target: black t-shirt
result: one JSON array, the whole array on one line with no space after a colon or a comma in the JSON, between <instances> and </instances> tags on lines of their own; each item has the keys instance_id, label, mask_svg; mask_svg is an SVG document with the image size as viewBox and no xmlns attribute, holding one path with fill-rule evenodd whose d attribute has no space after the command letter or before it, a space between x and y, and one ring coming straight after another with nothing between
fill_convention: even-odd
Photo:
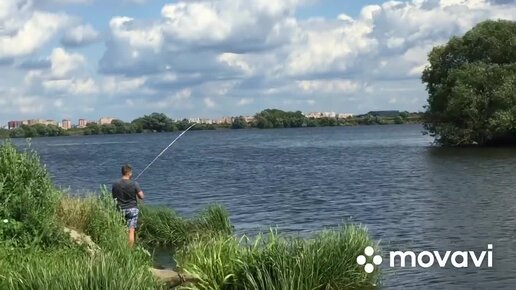
<instances>
[{"instance_id":1,"label":"black t-shirt","mask_svg":"<svg viewBox=\"0 0 516 290\"><path fill-rule=\"evenodd\" d=\"M114 199L116 199L118 207L121 209L137 208L137 193L141 191L141 189L139 185L136 181L124 179L120 179L112 185L112 195Z\"/></svg>"}]
</instances>

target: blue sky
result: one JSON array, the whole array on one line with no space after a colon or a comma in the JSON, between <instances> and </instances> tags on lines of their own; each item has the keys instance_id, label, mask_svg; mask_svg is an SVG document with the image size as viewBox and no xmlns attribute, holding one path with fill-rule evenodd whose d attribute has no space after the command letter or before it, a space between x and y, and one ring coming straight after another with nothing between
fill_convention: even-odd
<instances>
[{"instance_id":1,"label":"blue sky","mask_svg":"<svg viewBox=\"0 0 516 290\"><path fill-rule=\"evenodd\" d=\"M174 118L249 115L270 107L288 110L364 113L371 110L388 109L419 111L425 103L426 93L419 76L426 63L426 56L433 46L445 43L452 35L461 35L481 21L488 19L515 19L516 3L512 0L422 0L400 1L272 0L196 0L174 1L148 0L2 0L0 4L0 125L10 120L41 118L59 119L70 118L75 122L79 118L97 119L101 116L110 116L129 121L136 117L154 112L163 112Z\"/></svg>"}]
</instances>

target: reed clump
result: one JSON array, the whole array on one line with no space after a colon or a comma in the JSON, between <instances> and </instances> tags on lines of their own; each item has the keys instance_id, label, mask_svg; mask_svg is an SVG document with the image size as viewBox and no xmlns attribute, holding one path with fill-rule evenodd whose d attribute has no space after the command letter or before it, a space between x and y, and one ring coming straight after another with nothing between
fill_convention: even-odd
<instances>
[{"instance_id":1,"label":"reed clump","mask_svg":"<svg viewBox=\"0 0 516 290\"><path fill-rule=\"evenodd\" d=\"M220 235L207 240L200 239L189 244L177 254L178 266L186 272L199 278L199 283L182 289L214 290L219 289L262 289L285 290L338 289L362 289L376 287L379 271L367 274L356 264L356 257L361 254L366 246L375 244L370 238L365 228L358 226L345 226L340 229L323 231L309 239L305 239L281 236L275 230L266 235L259 235L252 239L245 236L239 239L228 236Z\"/></svg>"}]
</instances>

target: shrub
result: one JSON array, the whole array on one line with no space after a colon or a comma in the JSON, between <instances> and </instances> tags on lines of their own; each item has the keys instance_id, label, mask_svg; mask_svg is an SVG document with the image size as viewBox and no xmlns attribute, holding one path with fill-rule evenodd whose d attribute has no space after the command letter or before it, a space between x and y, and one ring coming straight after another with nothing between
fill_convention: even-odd
<instances>
[{"instance_id":1,"label":"shrub","mask_svg":"<svg viewBox=\"0 0 516 290\"><path fill-rule=\"evenodd\" d=\"M0 205L0 218L3 222L0 229L0 242L20 246L48 246L58 241L64 241L62 232L58 227L55 217L58 202L61 195L53 185L46 169L40 165L39 158L30 148L20 152L9 142L7 141L0 145L0 194L2 198Z\"/></svg>"}]
</instances>

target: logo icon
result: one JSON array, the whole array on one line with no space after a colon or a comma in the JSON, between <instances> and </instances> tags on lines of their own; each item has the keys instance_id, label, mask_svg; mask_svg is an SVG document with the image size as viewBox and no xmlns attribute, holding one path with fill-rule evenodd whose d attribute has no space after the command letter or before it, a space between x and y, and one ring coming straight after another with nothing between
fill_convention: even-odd
<instances>
[{"instance_id":1,"label":"logo icon","mask_svg":"<svg viewBox=\"0 0 516 290\"><path fill-rule=\"evenodd\" d=\"M373 247L369 246L365 248L364 253L366 255L359 255L356 260L357 264L361 266L364 266L364 271L367 273L371 273L375 270L375 266L379 266L382 262L383 260L381 256L379 255L374 255L374 251ZM369 263L368 260L371 260L372 257L372 263Z\"/></svg>"}]
</instances>

